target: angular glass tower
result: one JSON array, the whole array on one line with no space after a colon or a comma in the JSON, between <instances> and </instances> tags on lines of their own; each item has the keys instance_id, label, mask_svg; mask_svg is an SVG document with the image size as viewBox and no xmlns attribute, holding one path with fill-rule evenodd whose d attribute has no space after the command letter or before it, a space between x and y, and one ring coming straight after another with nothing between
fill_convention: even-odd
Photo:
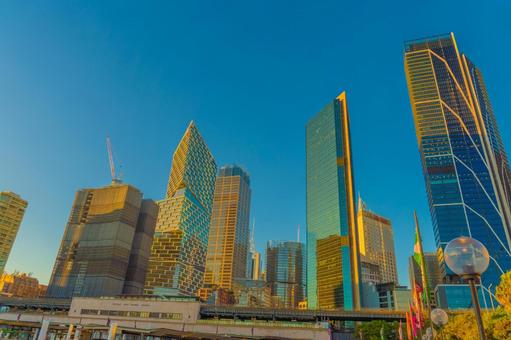
<instances>
[{"instance_id":1,"label":"angular glass tower","mask_svg":"<svg viewBox=\"0 0 511 340\"><path fill-rule=\"evenodd\" d=\"M305 293L305 279L306 275L305 264L305 248L303 243L292 241L269 241L267 245L266 254L266 280L271 288L273 306L277 307L292 308L297 308L299 303L304 299Z\"/></svg>"},{"instance_id":2,"label":"angular glass tower","mask_svg":"<svg viewBox=\"0 0 511 340\"><path fill-rule=\"evenodd\" d=\"M146 294L169 295L196 295L203 283L211 213L213 202L214 189L217 167L214 159L204 140L193 122L191 121L173 156L171 172L167 188L167 197L158 202L159 208L155 234L152 246L145 286Z\"/></svg>"},{"instance_id":3,"label":"angular glass tower","mask_svg":"<svg viewBox=\"0 0 511 340\"><path fill-rule=\"evenodd\" d=\"M465 55L459 53L453 33L445 35L413 41L405 43L405 69L422 163L440 265L447 282L455 282L459 279L448 270L443 259L443 249L449 241L461 235L470 236L482 242L489 250L491 257L490 266L481 279L483 284L496 286L502 272L511 269L510 208L511 190L509 165L481 73Z\"/></svg>"},{"instance_id":4,"label":"angular glass tower","mask_svg":"<svg viewBox=\"0 0 511 340\"><path fill-rule=\"evenodd\" d=\"M205 294L201 297L206 298L209 293L208 289L216 287L231 289L234 278L247 278L247 258L249 250L249 221L251 192L249 175L241 167L234 165L228 165L221 168L216 179L212 213L211 218L204 282Z\"/></svg>"},{"instance_id":5,"label":"angular glass tower","mask_svg":"<svg viewBox=\"0 0 511 340\"><path fill-rule=\"evenodd\" d=\"M309 308L342 308L349 310L360 307L359 256L356 223L353 171L352 166L348 111L345 91L323 108L306 126L306 157L307 195L306 199L307 225L307 299Z\"/></svg>"}]
</instances>

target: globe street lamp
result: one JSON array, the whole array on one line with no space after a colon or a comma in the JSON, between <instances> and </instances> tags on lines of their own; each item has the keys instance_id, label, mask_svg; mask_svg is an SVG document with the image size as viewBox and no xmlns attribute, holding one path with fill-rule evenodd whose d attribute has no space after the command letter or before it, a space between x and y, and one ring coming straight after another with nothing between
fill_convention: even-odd
<instances>
[{"instance_id":1,"label":"globe street lamp","mask_svg":"<svg viewBox=\"0 0 511 340\"><path fill-rule=\"evenodd\" d=\"M450 269L469 283L480 337L481 339L486 340L486 338L483 326L480 307L475 282L480 279L481 274L488 268L489 262L489 254L485 246L480 242L472 238L462 236L450 241L447 245L444 251L444 255L445 261Z\"/></svg>"},{"instance_id":2,"label":"globe street lamp","mask_svg":"<svg viewBox=\"0 0 511 340\"><path fill-rule=\"evenodd\" d=\"M446 324L447 324L448 320L448 316L446 312L442 309L438 308L436 308L431 311L430 316L431 320L433 324L440 328Z\"/></svg>"}]
</instances>

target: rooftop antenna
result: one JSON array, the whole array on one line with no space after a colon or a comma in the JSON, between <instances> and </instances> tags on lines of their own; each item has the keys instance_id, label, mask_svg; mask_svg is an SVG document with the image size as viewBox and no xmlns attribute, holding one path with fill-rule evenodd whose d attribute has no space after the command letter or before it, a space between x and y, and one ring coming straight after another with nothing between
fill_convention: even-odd
<instances>
[{"instance_id":1,"label":"rooftop antenna","mask_svg":"<svg viewBox=\"0 0 511 340\"><path fill-rule=\"evenodd\" d=\"M119 176L116 176L115 165L113 157L112 147L111 143L110 138L111 137L107 136L106 140L108 156L109 160L110 171L112 182L112 184L118 184L122 182Z\"/></svg>"}]
</instances>

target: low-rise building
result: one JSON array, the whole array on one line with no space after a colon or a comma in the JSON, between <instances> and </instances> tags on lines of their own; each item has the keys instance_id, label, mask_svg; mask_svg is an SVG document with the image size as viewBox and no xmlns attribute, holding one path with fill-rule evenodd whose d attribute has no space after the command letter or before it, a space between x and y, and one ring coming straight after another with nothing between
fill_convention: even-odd
<instances>
[{"instance_id":1,"label":"low-rise building","mask_svg":"<svg viewBox=\"0 0 511 340\"><path fill-rule=\"evenodd\" d=\"M41 291L39 287L39 283L38 279L31 276L30 274L14 272L13 274L9 274L5 272L0 276L0 294L5 296L18 297L35 298L41 296Z\"/></svg>"}]
</instances>

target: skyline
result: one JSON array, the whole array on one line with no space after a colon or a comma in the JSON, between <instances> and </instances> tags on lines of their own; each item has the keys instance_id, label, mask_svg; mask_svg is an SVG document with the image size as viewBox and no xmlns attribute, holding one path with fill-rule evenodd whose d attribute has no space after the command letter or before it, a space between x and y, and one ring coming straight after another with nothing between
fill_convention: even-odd
<instances>
[{"instance_id":1,"label":"skyline","mask_svg":"<svg viewBox=\"0 0 511 340\"><path fill-rule=\"evenodd\" d=\"M319 72L325 82L291 86L305 97L296 98L288 92L277 101L272 91L262 88L255 94L243 80L228 74L228 88L216 89L202 101L201 95L188 90L188 95L177 99L157 87L158 77L151 82L143 83L142 90L154 90L156 94L136 104L127 90L110 101L99 92L87 92L74 115L67 116L63 113L69 105L59 106L59 90L37 98L38 91L29 92L36 104L47 103L39 108L30 110L15 101L25 99L11 94L9 83L24 89L22 79L16 82L10 66L22 65L27 61L22 58L13 64L9 52L0 57L1 70L6 72L6 78L0 81L0 97L8 107L0 115L7 115L7 124L0 126L0 132L8 139L21 136L15 148L6 151L9 164L0 173L1 190L14 190L30 203L8 263L8 270L32 271L43 282L47 281L68 216L74 193L79 188L106 185L109 181L108 162L104 140L106 134L111 134L115 154L124 168L125 182L137 186L146 197L158 200L164 197L162 190L170 167L171 154L189 120L195 119L220 165L236 162L247 168L254 184L252 215L257 220L256 241L260 252L268 239L295 239L296 224L302 224L302 240L305 233L305 158L304 145L305 123L329 100L348 87L356 187L374 211L391 219L397 234L396 244L410 244L409 248L396 248L400 283L407 282L407 258L412 253L413 237L413 208L418 209L427 252L432 251L434 246L427 202L402 63L403 41L447 31L429 27L420 35L408 30L405 39L386 40L394 46L391 66L397 87L374 89L384 94L380 97L371 92L370 80L376 80L383 74L371 73L372 66L356 71L366 75L359 77L364 84L348 83L353 71L347 71L346 77L337 69L325 78L326 71ZM492 38L452 28L464 50L478 64L485 76L505 145L509 148L511 137L508 127L511 121L504 108L510 104L505 94L509 84L493 80L507 77L505 57L491 53L489 48L475 49L476 44L489 45L500 36L506 36L506 29L502 29ZM378 104L372 108L389 107L383 113L393 113L390 123L400 125L402 136L388 133L389 124L377 114L371 112L371 105L365 101L369 92ZM401 176L387 176L389 171L380 167L388 166L395 172L400 156L386 153L385 148L397 142L404 148L397 152L406 159ZM122 130L133 132L149 127L158 132L145 136L146 140L129 140ZM254 97L264 103L249 102L254 106L243 120L235 116L242 102ZM118 107L115 117L100 117L107 109L94 111L93 106L104 102L110 103L109 110ZM137 67L136 56L131 55L121 63L136 67L116 71L127 76ZM270 197L275 187L288 188L288 197ZM240 84L247 86L242 92L246 92L238 102L231 93ZM164 123L154 122L147 125L145 121L152 111L159 114ZM73 123L84 126L83 130L66 130L60 124ZM207 117L225 110L232 113L211 122ZM44 133L38 130L41 123L49 125L56 122L56 128ZM285 111L293 117L299 112L297 120L290 123L289 117L274 116L280 111ZM371 178L376 167L389 182ZM395 110L395 102L380 100L386 96L398 99L400 110ZM99 86L99 79L86 78L88 87ZM237 133L228 133L248 122L253 129L242 129ZM106 60L111 63L117 55L109 47ZM273 119L277 124L268 124L256 116L258 111L266 119ZM278 138L283 125L288 131L287 138ZM119 112L131 105L136 107L125 116ZM42 253L36 258L27 254L32 248ZM393 179L400 179L403 189L392 186ZM281 212L273 207L280 201L285 201ZM212 106L205 105L216 95L221 95ZM144 107L151 99L157 100L148 111ZM174 117L167 117L165 110L173 107ZM92 134L87 126L97 127L106 124ZM327 69L336 65L329 55ZM121 90L122 77L113 82ZM371 133L376 134L371 143L366 140ZM48 242L40 242L44 234L49 236ZM212 79L225 79L222 74L216 74ZM276 234L270 238L264 235L274 230ZM78 99L79 86L71 99ZM283 85L282 79L276 76L277 85ZM56 159L50 164L44 164L45 159ZM72 80L64 81L57 84L73 84ZM79 115L88 111L92 112L84 118ZM366 126L368 117L375 120ZM160 136L159 125L166 133ZM36 117L44 112L43 121ZM292 32L281 32L281 38ZM119 105L122 97L127 103ZM355 66L364 65L361 59ZM171 134L165 131L175 127ZM298 78L285 83L289 85Z\"/></svg>"}]
</instances>

